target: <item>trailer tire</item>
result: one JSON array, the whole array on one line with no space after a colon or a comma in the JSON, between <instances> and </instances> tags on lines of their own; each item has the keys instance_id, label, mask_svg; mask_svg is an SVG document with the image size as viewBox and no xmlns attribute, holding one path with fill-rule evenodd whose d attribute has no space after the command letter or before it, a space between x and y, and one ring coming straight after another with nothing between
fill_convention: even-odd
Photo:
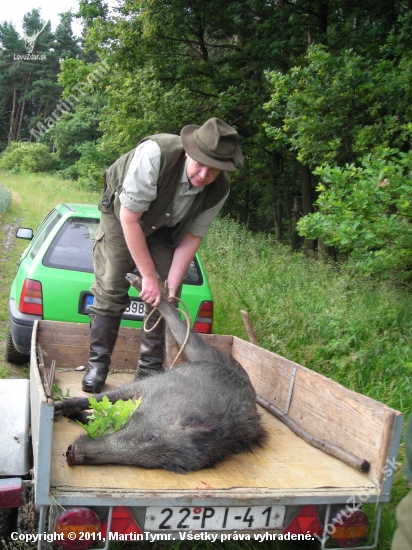
<instances>
[{"instance_id":1,"label":"trailer tire","mask_svg":"<svg viewBox=\"0 0 412 550\"><path fill-rule=\"evenodd\" d=\"M12 337L10 330L8 332L5 357L8 362L18 364L29 363L29 356L21 353L17 351L14 345Z\"/></svg>"},{"instance_id":2,"label":"trailer tire","mask_svg":"<svg viewBox=\"0 0 412 550\"><path fill-rule=\"evenodd\" d=\"M17 526L17 522L18 508L8 508L6 509L0 509L0 539L4 538L5 539L10 537L11 533L16 530Z\"/></svg>"}]
</instances>

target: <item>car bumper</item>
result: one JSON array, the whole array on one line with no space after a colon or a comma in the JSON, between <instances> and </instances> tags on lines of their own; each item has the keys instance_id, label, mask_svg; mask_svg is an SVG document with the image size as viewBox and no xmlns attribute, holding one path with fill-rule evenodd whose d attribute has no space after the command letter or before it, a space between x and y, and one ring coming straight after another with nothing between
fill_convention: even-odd
<instances>
[{"instance_id":1,"label":"car bumper","mask_svg":"<svg viewBox=\"0 0 412 550\"><path fill-rule=\"evenodd\" d=\"M21 313L17 308L13 299L9 299L9 312L10 330L13 342L15 347L18 352L26 355L30 355L31 344L31 340L33 325L35 320L41 320L42 316L39 316Z\"/></svg>"}]
</instances>

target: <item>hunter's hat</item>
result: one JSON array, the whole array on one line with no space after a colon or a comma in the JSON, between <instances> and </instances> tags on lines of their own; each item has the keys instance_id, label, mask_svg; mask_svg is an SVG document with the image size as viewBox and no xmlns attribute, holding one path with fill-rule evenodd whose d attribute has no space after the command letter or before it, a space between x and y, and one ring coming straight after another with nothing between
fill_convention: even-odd
<instances>
[{"instance_id":1,"label":"hunter's hat","mask_svg":"<svg viewBox=\"0 0 412 550\"><path fill-rule=\"evenodd\" d=\"M200 164L227 171L235 171L243 167L243 155L238 143L238 132L221 120L215 117L207 120L202 126L192 125L185 126L181 132L181 137L184 148L188 155Z\"/></svg>"}]
</instances>

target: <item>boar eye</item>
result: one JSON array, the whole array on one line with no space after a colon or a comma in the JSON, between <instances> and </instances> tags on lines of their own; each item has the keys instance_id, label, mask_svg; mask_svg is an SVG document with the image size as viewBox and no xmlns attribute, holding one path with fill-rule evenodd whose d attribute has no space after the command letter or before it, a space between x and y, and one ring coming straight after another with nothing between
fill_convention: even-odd
<instances>
[{"instance_id":1,"label":"boar eye","mask_svg":"<svg viewBox=\"0 0 412 550\"><path fill-rule=\"evenodd\" d=\"M141 439L142 442L149 442L153 441L156 437L156 434L151 433L147 433L146 435L145 433Z\"/></svg>"}]
</instances>

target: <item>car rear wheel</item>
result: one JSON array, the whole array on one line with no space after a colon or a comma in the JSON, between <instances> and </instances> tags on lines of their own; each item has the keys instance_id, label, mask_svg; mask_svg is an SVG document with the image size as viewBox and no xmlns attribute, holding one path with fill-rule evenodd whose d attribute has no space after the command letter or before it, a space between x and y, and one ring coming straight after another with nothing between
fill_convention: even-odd
<instances>
[{"instance_id":1,"label":"car rear wheel","mask_svg":"<svg viewBox=\"0 0 412 550\"><path fill-rule=\"evenodd\" d=\"M29 356L21 353L15 349L10 330L8 332L5 357L8 362L18 364L29 363Z\"/></svg>"}]
</instances>

